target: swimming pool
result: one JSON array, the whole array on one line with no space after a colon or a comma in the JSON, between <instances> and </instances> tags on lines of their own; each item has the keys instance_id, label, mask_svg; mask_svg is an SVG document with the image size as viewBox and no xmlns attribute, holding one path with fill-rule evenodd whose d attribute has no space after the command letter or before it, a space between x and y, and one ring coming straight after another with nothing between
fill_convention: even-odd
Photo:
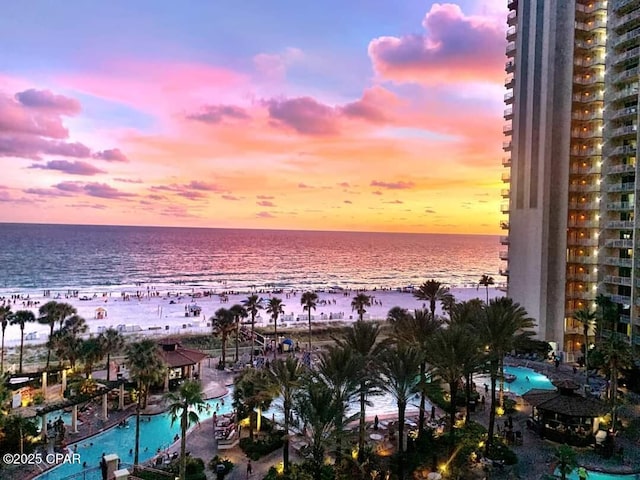
<instances>
[{"instance_id":1,"label":"swimming pool","mask_svg":"<svg viewBox=\"0 0 640 480\"><path fill-rule=\"evenodd\" d=\"M513 375L517 378L512 382L504 382L504 391L513 393L520 396L532 389L554 390L555 388L548 377L529 368L522 367L504 366L505 373ZM490 377L487 375L480 375L475 378L476 385L490 385ZM500 387L498 383L497 389Z\"/></svg>"},{"instance_id":2,"label":"swimming pool","mask_svg":"<svg viewBox=\"0 0 640 480\"><path fill-rule=\"evenodd\" d=\"M115 427L80 442L69 445L71 451L75 451L75 445L82 463L86 462L87 468L98 467L103 453L109 454L116 453L123 463L133 463L133 454L129 454L135 447L135 415L128 418L128 428ZM171 445L176 434L180 433L179 420L171 427L171 419L168 413L149 416L141 416L139 462L143 463L157 455L158 449L164 450ZM37 477L38 480L58 480L81 472L85 469L82 464L65 464L52 469ZM232 401L230 393L223 397L224 405L220 399L211 399L206 402L211 408L199 414L201 422L212 417L218 403L218 415L232 411ZM101 474L100 469L86 473L85 480L101 480Z\"/></svg>"},{"instance_id":3,"label":"swimming pool","mask_svg":"<svg viewBox=\"0 0 640 480\"><path fill-rule=\"evenodd\" d=\"M640 480L640 475L636 474L619 474L605 473L594 471L588 470L588 480ZM567 476L567 480L579 480L576 468L571 474ZM554 473L559 476L559 472L557 469Z\"/></svg>"}]
</instances>

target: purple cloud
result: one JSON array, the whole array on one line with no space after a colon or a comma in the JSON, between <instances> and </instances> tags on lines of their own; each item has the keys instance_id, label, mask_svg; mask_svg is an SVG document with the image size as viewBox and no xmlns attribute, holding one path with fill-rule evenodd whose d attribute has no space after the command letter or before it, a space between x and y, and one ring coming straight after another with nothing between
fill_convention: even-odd
<instances>
[{"instance_id":1,"label":"purple cloud","mask_svg":"<svg viewBox=\"0 0 640 480\"><path fill-rule=\"evenodd\" d=\"M266 195L257 195L256 198L260 200L273 200L275 198L274 196Z\"/></svg>"},{"instance_id":2,"label":"purple cloud","mask_svg":"<svg viewBox=\"0 0 640 480\"><path fill-rule=\"evenodd\" d=\"M273 207L277 206L272 202L267 200L264 200L256 202L258 206L269 207Z\"/></svg>"},{"instance_id":3,"label":"purple cloud","mask_svg":"<svg viewBox=\"0 0 640 480\"><path fill-rule=\"evenodd\" d=\"M187 119L199 121L205 123L216 124L227 118L239 120L242 120L250 118L244 109L231 105L209 105L203 107L199 113L187 115Z\"/></svg>"},{"instance_id":4,"label":"purple cloud","mask_svg":"<svg viewBox=\"0 0 640 480\"><path fill-rule=\"evenodd\" d=\"M114 149L110 149L97 152L93 154L93 158L104 160L110 162L128 162L128 159L119 149L115 148Z\"/></svg>"},{"instance_id":5,"label":"purple cloud","mask_svg":"<svg viewBox=\"0 0 640 480\"><path fill-rule=\"evenodd\" d=\"M70 181L64 181L53 186L53 187L66 192L79 193L83 191L83 186L82 182Z\"/></svg>"},{"instance_id":6,"label":"purple cloud","mask_svg":"<svg viewBox=\"0 0 640 480\"><path fill-rule=\"evenodd\" d=\"M373 191L372 193L373 195L377 195L379 196L384 194L380 191Z\"/></svg>"},{"instance_id":7,"label":"purple cloud","mask_svg":"<svg viewBox=\"0 0 640 480\"><path fill-rule=\"evenodd\" d=\"M256 214L256 217L261 218L275 218L273 214L269 212L265 211L261 211Z\"/></svg>"},{"instance_id":8,"label":"purple cloud","mask_svg":"<svg viewBox=\"0 0 640 480\"><path fill-rule=\"evenodd\" d=\"M227 200L233 201L237 201L241 199L240 198L233 195L225 194L220 196L222 197L220 198Z\"/></svg>"},{"instance_id":9,"label":"purple cloud","mask_svg":"<svg viewBox=\"0 0 640 480\"><path fill-rule=\"evenodd\" d=\"M124 192L112 187L107 184L103 183L88 183L84 185L83 189L86 194L90 196L101 198L110 199L121 199L136 196L130 193Z\"/></svg>"},{"instance_id":10,"label":"purple cloud","mask_svg":"<svg viewBox=\"0 0 640 480\"><path fill-rule=\"evenodd\" d=\"M394 200L392 201L388 201L382 203L389 204L403 204L403 201L399 200Z\"/></svg>"},{"instance_id":11,"label":"purple cloud","mask_svg":"<svg viewBox=\"0 0 640 480\"><path fill-rule=\"evenodd\" d=\"M301 182L298 184L298 188L303 189L310 189L314 188L314 187Z\"/></svg>"},{"instance_id":12,"label":"purple cloud","mask_svg":"<svg viewBox=\"0 0 640 480\"><path fill-rule=\"evenodd\" d=\"M215 192L221 191L220 190L219 186L215 184L206 182L194 180L184 187L195 190Z\"/></svg>"},{"instance_id":13,"label":"purple cloud","mask_svg":"<svg viewBox=\"0 0 640 480\"><path fill-rule=\"evenodd\" d=\"M106 172L86 162L78 161L54 160L44 163L46 164L33 164L28 168L35 169L39 169L60 171L69 174L73 175L90 176L101 173L106 173Z\"/></svg>"},{"instance_id":14,"label":"purple cloud","mask_svg":"<svg viewBox=\"0 0 640 480\"><path fill-rule=\"evenodd\" d=\"M298 98L277 100L273 99L267 102L268 110L270 117L280 123L292 128L299 133L309 135L328 135L336 133L338 131L336 123L337 117L335 109L326 105L320 103L310 97L300 97Z\"/></svg>"},{"instance_id":15,"label":"purple cloud","mask_svg":"<svg viewBox=\"0 0 640 480\"><path fill-rule=\"evenodd\" d=\"M375 180L370 183L370 186L388 189L393 190L410 189L414 186L414 182L405 182L403 181L395 182L375 181Z\"/></svg>"},{"instance_id":16,"label":"purple cloud","mask_svg":"<svg viewBox=\"0 0 640 480\"><path fill-rule=\"evenodd\" d=\"M118 178L113 178L114 181L123 183L138 184L142 184L144 180L140 179L131 179L116 177Z\"/></svg>"},{"instance_id":17,"label":"purple cloud","mask_svg":"<svg viewBox=\"0 0 640 480\"><path fill-rule=\"evenodd\" d=\"M349 188L350 186L351 185L347 182L341 182L337 184L339 185L338 186L345 188Z\"/></svg>"},{"instance_id":18,"label":"purple cloud","mask_svg":"<svg viewBox=\"0 0 640 480\"><path fill-rule=\"evenodd\" d=\"M29 188L22 191L27 194L36 195L44 197L68 197L72 195L62 190L53 188L49 189L43 188Z\"/></svg>"},{"instance_id":19,"label":"purple cloud","mask_svg":"<svg viewBox=\"0 0 640 480\"><path fill-rule=\"evenodd\" d=\"M61 114L72 115L79 113L81 109L81 105L77 100L61 95L57 95L48 90L40 90L31 89L18 93L14 96L19 103L27 107L38 109L45 109L52 110Z\"/></svg>"},{"instance_id":20,"label":"purple cloud","mask_svg":"<svg viewBox=\"0 0 640 480\"><path fill-rule=\"evenodd\" d=\"M350 200L344 200L343 203L347 204L351 204L354 203Z\"/></svg>"}]
</instances>

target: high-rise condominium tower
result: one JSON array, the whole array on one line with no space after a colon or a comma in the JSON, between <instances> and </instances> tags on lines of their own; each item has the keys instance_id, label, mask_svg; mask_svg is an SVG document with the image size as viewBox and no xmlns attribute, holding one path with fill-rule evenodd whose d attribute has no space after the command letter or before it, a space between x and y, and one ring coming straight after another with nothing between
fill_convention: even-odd
<instances>
[{"instance_id":1,"label":"high-rise condominium tower","mask_svg":"<svg viewBox=\"0 0 640 480\"><path fill-rule=\"evenodd\" d=\"M509 215L501 224L508 233L501 242L509 247L500 256L506 263L502 272L508 276L508 295L523 305L538 324L538 338L556 342L569 359L579 356L584 342L582 324L573 319L574 312L581 309L595 310L597 295L607 296L616 305L618 322L604 327L634 344L640 344L640 259L636 260L640 239L634 234L640 226L635 220L636 200L636 171L640 45L640 0L510 0L508 15L504 143L504 183L502 212Z\"/></svg>"}]
</instances>

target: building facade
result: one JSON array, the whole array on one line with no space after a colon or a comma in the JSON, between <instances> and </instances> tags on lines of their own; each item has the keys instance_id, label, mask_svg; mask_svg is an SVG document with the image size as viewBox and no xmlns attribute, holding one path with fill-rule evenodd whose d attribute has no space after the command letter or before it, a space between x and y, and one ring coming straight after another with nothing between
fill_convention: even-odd
<instances>
[{"instance_id":1,"label":"building facade","mask_svg":"<svg viewBox=\"0 0 640 480\"><path fill-rule=\"evenodd\" d=\"M586 308L594 310L597 295L608 296L616 305L620 322L610 328L633 343L640 344L638 320L632 305L640 305L640 279L636 280L634 256L636 250L635 195L640 45L640 0L510 0L508 13L504 143L505 155L502 162L505 167L502 212L508 215L501 223L504 233L501 241L507 247L500 256L505 262L501 272L508 276L508 295L525 307L538 324L538 338L555 342L569 360L579 356L584 342L582 324L573 319L574 311Z\"/></svg>"}]
</instances>

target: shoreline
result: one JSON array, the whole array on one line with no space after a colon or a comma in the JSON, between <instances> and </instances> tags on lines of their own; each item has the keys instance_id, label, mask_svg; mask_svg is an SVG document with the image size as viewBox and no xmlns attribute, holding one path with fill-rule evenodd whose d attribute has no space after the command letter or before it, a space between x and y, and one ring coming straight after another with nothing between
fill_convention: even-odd
<instances>
[{"instance_id":1,"label":"shoreline","mask_svg":"<svg viewBox=\"0 0 640 480\"><path fill-rule=\"evenodd\" d=\"M263 308L270 297L282 298L285 314L278 317L278 328L286 329L298 325L308 325L308 314L300 303L301 295L306 289L262 289L245 291L215 290L193 287L169 290L150 285L132 290L107 291L90 293L83 290L70 290L65 295L53 290L34 290L27 296L5 297L5 302L10 302L13 311L25 309L34 312L37 318L39 307L50 300L71 304L86 321L89 329L87 335L99 334L106 328L115 328L126 334L165 335L177 335L193 333L209 333L211 329L210 319L219 308L228 308L246 299L248 295L256 293L264 299ZM347 289L326 287L315 290L318 296L316 309L312 311L312 324L329 324L355 321L358 317L350 305L355 294L364 293L372 298L372 305L366 308L365 320L384 321L390 308L399 307L411 310L428 307L427 302L416 299L408 288L384 289ZM494 286L488 289L475 287L451 288L451 292L458 302L477 298L483 300L504 296L504 292ZM49 326L37 323L28 323L24 331L26 348L47 343ZM9 325L6 331L5 348L16 347L21 339L18 325ZM256 316L256 327L269 328L274 325L264 309ZM189 309L197 305L197 315L193 315ZM435 313L442 314L439 303Z\"/></svg>"}]
</instances>

